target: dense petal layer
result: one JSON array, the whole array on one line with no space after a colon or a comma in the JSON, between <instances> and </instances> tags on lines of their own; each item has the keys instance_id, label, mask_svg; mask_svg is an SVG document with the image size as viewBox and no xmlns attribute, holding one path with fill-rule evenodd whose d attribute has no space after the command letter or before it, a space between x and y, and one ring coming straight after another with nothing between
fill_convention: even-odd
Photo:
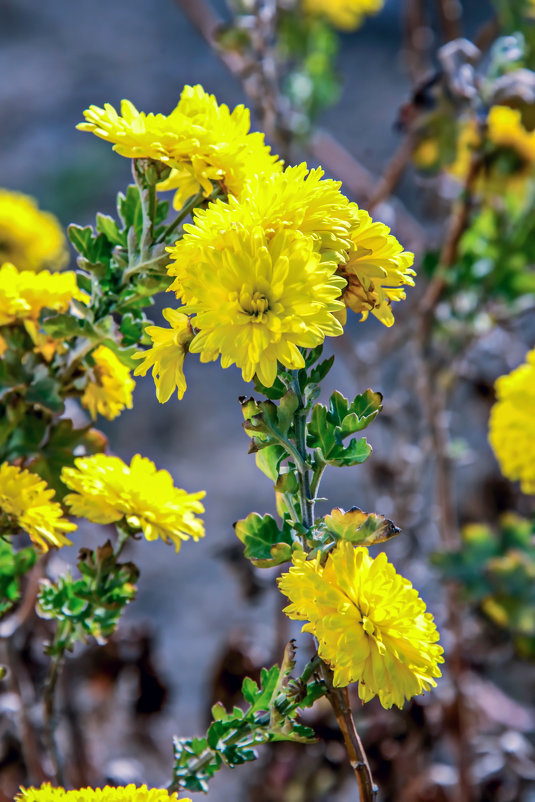
<instances>
[{"instance_id":1,"label":"dense petal layer","mask_svg":"<svg viewBox=\"0 0 535 802\"><path fill-rule=\"evenodd\" d=\"M344 686L352 682L359 682L359 697L366 702L377 694L383 707L402 706L404 701L435 686L435 678L441 675L438 664L443 662L442 649L437 642L439 636L432 617L410 582L397 574L383 552L373 560L365 548L355 548L349 543L342 541L328 557L323 568L318 560L307 560L303 551L296 554L293 567L278 580L280 589L292 602L284 609L289 618L307 621L302 629L315 635L319 643L319 655L334 668L334 685Z\"/></svg>"},{"instance_id":2,"label":"dense petal layer","mask_svg":"<svg viewBox=\"0 0 535 802\"><path fill-rule=\"evenodd\" d=\"M82 405L88 409L93 419L99 414L110 420L114 419L126 408L132 408L132 395L135 384L128 369L108 347L101 345L91 355L93 364L88 373L89 380L81 399Z\"/></svg>"},{"instance_id":3,"label":"dense petal layer","mask_svg":"<svg viewBox=\"0 0 535 802\"><path fill-rule=\"evenodd\" d=\"M22 788L20 792L15 798L16 802L178 802L178 797L176 793L171 794L167 791L162 789L150 789L145 785L137 788L134 784L123 787L85 788L74 790L66 790L62 788L54 788L47 783L38 788ZM182 798L179 802L191 802L191 799Z\"/></svg>"},{"instance_id":4,"label":"dense petal layer","mask_svg":"<svg viewBox=\"0 0 535 802\"><path fill-rule=\"evenodd\" d=\"M36 272L45 268L52 269L61 269L66 263L68 258L64 234L59 222L52 214L39 210L36 201L30 196L0 188L0 263L9 262L15 265L18 269Z\"/></svg>"}]
</instances>

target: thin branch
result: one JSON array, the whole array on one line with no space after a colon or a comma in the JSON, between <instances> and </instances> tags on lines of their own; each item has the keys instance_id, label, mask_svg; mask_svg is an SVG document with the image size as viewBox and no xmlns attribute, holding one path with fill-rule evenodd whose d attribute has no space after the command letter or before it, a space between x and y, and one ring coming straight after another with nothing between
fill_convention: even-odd
<instances>
[{"instance_id":1,"label":"thin branch","mask_svg":"<svg viewBox=\"0 0 535 802\"><path fill-rule=\"evenodd\" d=\"M409 134L403 140L388 163L383 173L375 190L370 196L365 204L367 210L372 214L375 207L387 200L393 193L402 178L411 158L414 147L413 137Z\"/></svg>"}]
</instances>

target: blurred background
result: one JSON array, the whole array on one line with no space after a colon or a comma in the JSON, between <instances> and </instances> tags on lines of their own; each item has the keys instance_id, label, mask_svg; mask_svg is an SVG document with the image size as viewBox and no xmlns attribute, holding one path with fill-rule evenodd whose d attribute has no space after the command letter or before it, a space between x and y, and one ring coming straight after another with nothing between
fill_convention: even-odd
<instances>
[{"instance_id":1,"label":"blurred background","mask_svg":"<svg viewBox=\"0 0 535 802\"><path fill-rule=\"evenodd\" d=\"M68 660L64 680L73 720L59 738L75 740L79 759L109 781L167 784L172 760L171 738L204 732L212 702L234 703L242 677L278 660L287 638L297 636L304 662L311 644L280 613L283 599L274 589L274 573L252 569L241 557L231 523L253 511L274 512L273 490L248 454L238 397L247 392L236 369L222 371L218 364L200 365L191 357L186 366L188 389L182 402L157 403L151 378L138 379L133 408L113 423L99 422L114 452L127 461L138 451L170 471L178 485L189 491L206 488L206 539L185 544L179 556L161 542L135 544L132 553L141 569L139 593L116 637L105 647L80 650ZM74 129L86 107L129 98L140 110L169 113L185 84L199 83L231 107L248 102L239 79L231 76L174 0L47 0L0 0L0 185L32 195L64 223L92 224L96 210L113 214L116 194L130 181L130 164L103 142ZM373 702L356 713L385 800L456 800L459 730L472 746L471 769L479 800L535 800L535 767L532 743L535 726L533 657L516 655L511 639L497 631L483 631L466 607L459 612L467 648L458 655L469 723L459 725L454 678L448 673L434 693L410 703L403 712L389 713ZM432 459L433 441L419 406L419 367L408 334L422 289L418 285L396 311L396 326L386 331L376 319L351 323L342 341L333 343L337 359L327 384L351 398L369 386L385 395L385 409L368 434L374 451L368 463L348 471L327 473L322 492L329 500L322 508L357 506L390 517L403 531L386 549L395 566L417 586L436 618L447 650L452 643L442 585L430 556L440 548ZM409 102L415 81L407 38L407 7L399 0L390 0L356 32L342 34L337 66L342 82L339 102L321 113L318 123L375 176L380 176L401 143L400 108ZM487 423L495 378L520 363L535 334L534 320L523 316L480 336L455 364L458 378L447 417L455 463L454 479L459 521L494 523L508 509L529 516L530 502L503 479L487 442ZM324 739L312 748L294 744L262 749L260 761L238 770L221 772L211 783L207 800L355 800L356 790L333 719L321 707L310 721ZM374 210L407 247L439 248L451 199L438 193L434 180L409 166L395 190L406 214L418 222L417 232L387 199ZM436 68L435 51L445 40L436 3L428 1L416 43L430 69ZM0 761L0 783L8 799L16 776L16 744L6 722ZM461 2L463 33L472 38L491 15L491 5L483 0ZM66 549L51 561L51 573L63 570ZM34 642L22 658L29 663L41 660ZM212 3L223 16L228 13L224 2ZM422 771L426 779L417 787L410 784ZM97 531L86 535L96 543L102 538ZM312 167L315 155L304 155Z\"/></svg>"}]
</instances>

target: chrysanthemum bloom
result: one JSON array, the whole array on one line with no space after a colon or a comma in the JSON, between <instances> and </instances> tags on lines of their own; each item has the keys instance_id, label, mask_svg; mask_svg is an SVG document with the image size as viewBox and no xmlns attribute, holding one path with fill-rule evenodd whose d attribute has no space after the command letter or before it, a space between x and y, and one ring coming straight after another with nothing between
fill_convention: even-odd
<instances>
[{"instance_id":1,"label":"chrysanthemum bloom","mask_svg":"<svg viewBox=\"0 0 535 802\"><path fill-rule=\"evenodd\" d=\"M63 533L75 531L77 526L64 517L60 504L51 500L55 494L39 476L29 471L4 462L0 467L0 531L4 534L15 534L19 529L27 532L35 545L45 552L51 547L59 547L72 544Z\"/></svg>"},{"instance_id":2,"label":"chrysanthemum bloom","mask_svg":"<svg viewBox=\"0 0 535 802\"><path fill-rule=\"evenodd\" d=\"M341 541L329 555L323 568L318 560L307 560L303 551L295 554L293 567L278 580L280 589L293 602L283 610L292 619L308 621L302 630L312 633L319 641L319 655L334 669L334 684L341 687L357 681L359 697L365 702L377 695L385 709L395 705L402 707L405 700L436 686L435 677L442 676L438 664L443 662L442 649L437 642L439 637L432 616L409 581L397 574L383 552L373 560L366 549Z\"/></svg>"},{"instance_id":3,"label":"chrysanthemum bloom","mask_svg":"<svg viewBox=\"0 0 535 802\"><path fill-rule=\"evenodd\" d=\"M167 542L173 542L178 553L182 541L191 537L196 540L204 535L204 524L195 515L205 511L200 499L206 495L204 491L191 494L174 486L172 477L166 470L156 470L155 465L148 459L135 454L129 466L117 457L99 454L75 459L75 468L63 468L61 479L74 492L65 496L65 503L70 506L73 515L86 518L96 523L107 524L125 520L130 527L143 533L146 539L150 541L160 538Z\"/></svg>"},{"instance_id":4,"label":"chrysanthemum bloom","mask_svg":"<svg viewBox=\"0 0 535 802\"><path fill-rule=\"evenodd\" d=\"M47 783L38 788L22 788L15 798L15 802L178 802L178 797L176 793L171 794L167 791L162 789L150 789L145 785L137 788L134 784L123 787L86 788L68 791L62 788L54 788ZM191 802L191 799L181 798L180 802Z\"/></svg>"},{"instance_id":5,"label":"chrysanthemum bloom","mask_svg":"<svg viewBox=\"0 0 535 802\"><path fill-rule=\"evenodd\" d=\"M39 210L35 199L20 193L0 188L0 262L11 262L20 270L38 271L44 268L61 269L68 260L64 235L61 226L53 214Z\"/></svg>"},{"instance_id":6,"label":"chrysanthemum bloom","mask_svg":"<svg viewBox=\"0 0 535 802\"><path fill-rule=\"evenodd\" d=\"M31 271L17 269L13 264L7 263L0 266L0 326L8 325L18 320L37 320L42 309L47 308L61 312L67 311L69 304L73 298L79 298L83 297L77 286L75 273L71 271L53 274L46 270L35 273Z\"/></svg>"},{"instance_id":7,"label":"chrysanthemum bloom","mask_svg":"<svg viewBox=\"0 0 535 802\"><path fill-rule=\"evenodd\" d=\"M467 178L474 152L480 151L482 156L481 167L475 182L475 189L479 194L490 195L500 195L507 191L523 197L528 187L528 183L532 176L535 163L535 131L529 131L524 127L520 111L509 107L496 105L489 110L486 128L483 132L474 118L467 119L461 125L457 147L457 155L453 164L448 168L448 172L463 183ZM483 159L483 149L485 145L485 153Z\"/></svg>"},{"instance_id":8,"label":"chrysanthemum bloom","mask_svg":"<svg viewBox=\"0 0 535 802\"><path fill-rule=\"evenodd\" d=\"M383 223L373 221L367 211L359 210L358 221L353 229L351 237L352 243L347 262L339 267L339 274L348 281L343 293L343 299L347 307L362 315L361 319L365 320L370 312L386 326L393 326L394 320L391 305L391 301L399 301L405 298L404 285L414 286L415 271L411 269L414 259L414 254L403 250L402 246Z\"/></svg>"},{"instance_id":9,"label":"chrysanthemum bloom","mask_svg":"<svg viewBox=\"0 0 535 802\"><path fill-rule=\"evenodd\" d=\"M136 383L132 378L129 370L107 346L100 345L91 355L95 363L88 372L89 380L81 399L82 405L87 408L94 420L99 413L109 420L113 420L126 408L132 408L132 393Z\"/></svg>"},{"instance_id":10,"label":"chrysanthemum bloom","mask_svg":"<svg viewBox=\"0 0 535 802\"><path fill-rule=\"evenodd\" d=\"M354 30L360 26L365 16L378 13L382 8L384 4L384 0L303 0L303 9L305 13L312 15L319 15L323 16L334 26L343 30Z\"/></svg>"},{"instance_id":11,"label":"chrysanthemum bloom","mask_svg":"<svg viewBox=\"0 0 535 802\"><path fill-rule=\"evenodd\" d=\"M250 230L257 225L263 228L268 239L280 230L293 230L311 236L318 242L320 251L328 260L345 261L351 244L350 233L358 212L356 204L350 202L340 190L341 182L323 178L323 169L317 168L309 171L306 162L271 175L252 175L246 184L239 198L229 197L227 203L219 199L205 210L197 209L194 214L194 224L184 225L185 235L169 251L174 262L168 268L168 273L179 277L170 289L179 289L182 268L198 260L207 249L224 251L236 225Z\"/></svg>"},{"instance_id":12,"label":"chrysanthemum bloom","mask_svg":"<svg viewBox=\"0 0 535 802\"><path fill-rule=\"evenodd\" d=\"M145 360L134 370L134 375L145 375L152 366L152 373L156 387L156 394L160 403L164 403L169 400L176 387L179 401L183 396L187 387L183 369L183 363L191 341L194 335L188 316L174 309L168 308L162 312L165 319L171 324L171 328L152 326L147 326L145 332L151 337L153 344L151 348L146 351L135 354L133 358Z\"/></svg>"},{"instance_id":13,"label":"chrysanthemum bloom","mask_svg":"<svg viewBox=\"0 0 535 802\"><path fill-rule=\"evenodd\" d=\"M231 112L225 104L219 105L214 96L207 93L200 85L184 87L178 105L169 115L139 112L128 100L122 100L120 116L109 103L102 108L93 105L83 113L87 121L76 126L81 130L88 131L114 144L114 150L125 157L155 159L173 169L168 179L160 185L161 189L177 189L174 202L176 208L180 208L186 199L202 189L206 197L211 194L215 184L230 194L239 195L247 177L255 172L269 174L283 166L264 143L264 135L258 132L250 133L250 112L241 104Z\"/></svg>"},{"instance_id":14,"label":"chrysanthemum bloom","mask_svg":"<svg viewBox=\"0 0 535 802\"><path fill-rule=\"evenodd\" d=\"M237 224L228 234L224 251L207 248L199 255L197 263L185 263L180 272L180 295L186 306L180 311L195 315L192 322L198 332L189 345L189 351L199 354L202 362L215 360L220 355L223 369L235 363L241 370L245 381L250 381L255 374L267 386L271 386L276 378L278 361L290 370L305 366L299 347L310 348L322 343L326 336L338 336L343 330L333 313L343 310L343 303L338 299L345 284L342 278L335 275L337 264L322 259L317 242L297 232L280 231L270 239L259 225L251 231Z\"/></svg>"},{"instance_id":15,"label":"chrysanthemum bloom","mask_svg":"<svg viewBox=\"0 0 535 802\"><path fill-rule=\"evenodd\" d=\"M491 410L489 425L489 440L504 475L511 480L520 480L522 492L535 495L535 348L527 353L526 362L507 375L499 377L495 384L497 399Z\"/></svg>"}]
</instances>

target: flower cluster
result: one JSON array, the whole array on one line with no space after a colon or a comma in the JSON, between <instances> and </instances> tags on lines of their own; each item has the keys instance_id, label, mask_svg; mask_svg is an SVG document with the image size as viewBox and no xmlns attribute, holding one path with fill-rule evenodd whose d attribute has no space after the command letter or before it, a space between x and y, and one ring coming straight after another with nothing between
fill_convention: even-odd
<instances>
[{"instance_id":1,"label":"flower cluster","mask_svg":"<svg viewBox=\"0 0 535 802\"><path fill-rule=\"evenodd\" d=\"M45 268L60 269L67 263L67 257L64 235L60 224L51 213L40 211L35 200L23 194L0 188L0 263L9 262L15 265L20 270L39 271Z\"/></svg>"},{"instance_id":2,"label":"flower cluster","mask_svg":"<svg viewBox=\"0 0 535 802\"><path fill-rule=\"evenodd\" d=\"M171 175L160 185L160 189L176 189L174 203L177 209L201 188L207 197L217 184L225 194L239 195L247 177L256 171L269 173L283 166L264 143L264 135L257 132L250 133L250 112L241 104L231 112L225 104L218 104L214 96L207 93L200 85L185 86L176 108L168 115L139 112L131 102L122 100L120 116L110 103L101 108L94 105L84 112L86 122L78 124L79 130L88 131L114 144L114 149L121 155L132 158L148 158L159 161L171 168Z\"/></svg>"},{"instance_id":3,"label":"flower cluster","mask_svg":"<svg viewBox=\"0 0 535 802\"><path fill-rule=\"evenodd\" d=\"M135 455L129 466L117 457L99 454L75 459L75 468L63 468L61 479L74 492L65 496L65 503L70 506L72 514L100 524L105 524L124 521L133 531L142 531L146 539L150 541L160 538L167 542L173 542L178 553L182 542L190 537L196 540L204 535L203 522L194 516L205 511L200 501L205 495L204 491L190 494L174 486L172 476L166 470L158 470L149 459Z\"/></svg>"},{"instance_id":4,"label":"flower cluster","mask_svg":"<svg viewBox=\"0 0 535 802\"><path fill-rule=\"evenodd\" d=\"M366 16L378 13L382 8L384 4L384 0L303 0L303 11L307 14L318 16L323 16L334 26L343 30L353 30L359 27Z\"/></svg>"},{"instance_id":5,"label":"flower cluster","mask_svg":"<svg viewBox=\"0 0 535 802\"><path fill-rule=\"evenodd\" d=\"M132 394L135 384L128 369L108 347L101 345L90 354L93 364L88 371L88 382L81 399L82 405L88 409L94 420L99 413L111 421L117 417L124 408L132 408Z\"/></svg>"},{"instance_id":6,"label":"flower cluster","mask_svg":"<svg viewBox=\"0 0 535 802\"><path fill-rule=\"evenodd\" d=\"M495 384L497 399L491 411L489 423L489 440L504 475L513 481L520 480L522 491L529 494L535 494L535 450L533 446L535 439L535 348L527 353L526 362L507 375L499 377Z\"/></svg>"},{"instance_id":7,"label":"flower cluster","mask_svg":"<svg viewBox=\"0 0 535 802\"><path fill-rule=\"evenodd\" d=\"M13 534L20 530L27 532L34 544L44 552L48 551L49 547L59 547L71 544L64 533L73 531L78 527L64 517L60 504L51 500L55 494L39 476L29 471L4 462L0 467L0 534Z\"/></svg>"},{"instance_id":8,"label":"flower cluster","mask_svg":"<svg viewBox=\"0 0 535 802\"><path fill-rule=\"evenodd\" d=\"M178 802L178 797L176 793L171 794L162 789L150 789L145 785L137 787L133 784L123 787L86 788L74 790L66 790L60 787L55 789L49 783L45 783L39 788L22 788L15 798L15 802ZM191 802L191 799L182 798L179 802Z\"/></svg>"},{"instance_id":9,"label":"flower cluster","mask_svg":"<svg viewBox=\"0 0 535 802\"><path fill-rule=\"evenodd\" d=\"M427 613L425 605L409 581L397 574L383 552L373 560L366 549L343 541L328 555L324 568L319 560L307 560L303 551L295 554L293 567L278 580L281 591L290 598L291 604L284 609L289 618L310 622L303 626L303 631L311 632L319 641L319 656L330 664L334 671L334 685L341 686L358 681L359 698L366 702L377 695L385 709L395 705L402 707L405 700L436 686L435 678L441 676L438 664L443 662L442 649L437 642L439 637L431 614Z\"/></svg>"}]
</instances>

